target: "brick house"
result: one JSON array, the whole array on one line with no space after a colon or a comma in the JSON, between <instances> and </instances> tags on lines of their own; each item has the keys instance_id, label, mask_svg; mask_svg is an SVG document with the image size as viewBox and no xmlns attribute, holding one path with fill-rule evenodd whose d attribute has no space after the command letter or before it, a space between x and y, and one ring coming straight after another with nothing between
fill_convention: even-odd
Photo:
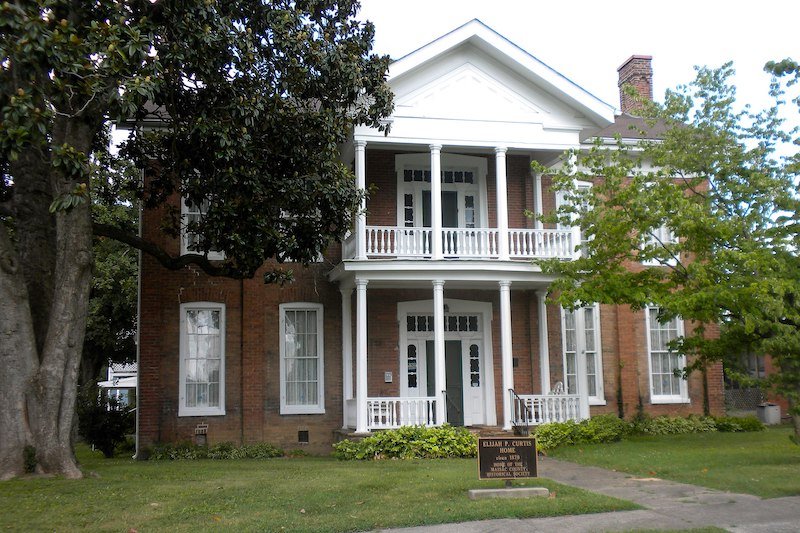
<instances>
[{"instance_id":1,"label":"brick house","mask_svg":"<svg viewBox=\"0 0 800 533\"><path fill-rule=\"evenodd\" d=\"M639 407L654 415L702 413L705 393L712 412L724 410L721 365L683 381L671 373L685 363L664 346L682 331L682 321L659 324L656 308L637 313L626 307L595 305L570 313L545 300L551 279L536 264L543 257L570 260L581 235L575 228L545 227L524 214L552 211L560 200L547 175L533 175L530 162L556 163L566 149L579 148L596 136L630 135L630 102L622 98L623 115L475 19L392 63L388 77L397 99L389 135L363 127L355 129L351 143L342 148L342 159L353 165L358 185L372 191L350 235L312 266L295 268L295 282L285 287L264 285L259 276L243 281L208 277L193 267L170 273L146 255L141 260L138 423L138 445L190 440L202 432L210 443L267 441L289 449L304 445L311 452L327 453L338 432L365 432L407 424L489 426L507 430L518 423L584 418L605 412L633 416ZM620 69L620 84L632 83L646 95L653 90L649 56L633 56ZM192 238L174 239L158 234L160 212L144 212L142 233L178 254Z\"/></svg>"}]
</instances>

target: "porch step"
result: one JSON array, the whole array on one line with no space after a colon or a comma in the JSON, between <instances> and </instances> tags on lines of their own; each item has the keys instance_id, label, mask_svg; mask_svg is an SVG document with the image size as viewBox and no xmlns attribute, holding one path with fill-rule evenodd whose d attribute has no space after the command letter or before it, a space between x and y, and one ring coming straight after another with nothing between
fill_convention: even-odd
<instances>
[{"instance_id":1,"label":"porch step","mask_svg":"<svg viewBox=\"0 0 800 533\"><path fill-rule=\"evenodd\" d=\"M467 428L471 433L479 437L496 436L511 436L514 434L513 431L505 431L499 426L495 426L475 425Z\"/></svg>"}]
</instances>

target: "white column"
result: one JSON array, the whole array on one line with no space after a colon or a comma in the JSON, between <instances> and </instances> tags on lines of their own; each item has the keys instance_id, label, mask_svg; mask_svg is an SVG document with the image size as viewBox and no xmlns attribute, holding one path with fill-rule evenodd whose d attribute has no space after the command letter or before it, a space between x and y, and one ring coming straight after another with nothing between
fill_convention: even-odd
<instances>
[{"instance_id":1,"label":"white column","mask_svg":"<svg viewBox=\"0 0 800 533\"><path fill-rule=\"evenodd\" d=\"M537 172L534 175L534 212L536 216L534 223L534 227L537 229L543 229L543 224L539 217L543 214L542 178L541 173Z\"/></svg>"},{"instance_id":2,"label":"white column","mask_svg":"<svg viewBox=\"0 0 800 533\"><path fill-rule=\"evenodd\" d=\"M356 260L366 260L366 200L364 197L361 201L356 219ZM366 141L360 140L354 141L355 147L355 164L356 184L358 189L363 193L366 189L365 153Z\"/></svg>"},{"instance_id":3,"label":"white column","mask_svg":"<svg viewBox=\"0 0 800 533\"><path fill-rule=\"evenodd\" d=\"M357 315L356 334L357 338L356 351L356 402L357 406L356 433L367 433L367 319L367 280L360 280L356 280L357 310Z\"/></svg>"},{"instance_id":4,"label":"white column","mask_svg":"<svg viewBox=\"0 0 800 533\"><path fill-rule=\"evenodd\" d=\"M434 320L434 346L435 354L434 358L435 362L434 366L435 370L436 420L437 425L443 424L446 419L445 391L446 387L445 360L444 323L444 301L443 292L444 280L432 280L433 288Z\"/></svg>"},{"instance_id":5,"label":"white column","mask_svg":"<svg viewBox=\"0 0 800 533\"><path fill-rule=\"evenodd\" d=\"M547 290L541 290L536 292L538 304L538 317L539 321L538 328L540 348L540 365L541 387L541 394L548 394L550 391L550 369L547 314L546 301Z\"/></svg>"},{"instance_id":6,"label":"white column","mask_svg":"<svg viewBox=\"0 0 800 533\"><path fill-rule=\"evenodd\" d=\"M352 288L342 289L340 291L342 299L341 311L342 315L342 380L343 388L342 392L343 406L343 428L347 428L348 400L353 397L353 386L352 379L353 375L352 346L352 306L351 302Z\"/></svg>"},{"instance_id":7,"label":"white column","mask_svg":"<svg viewBox=\"0 0 800 533\"><path fill-rule=\"evenodd\" d=\"M590 415L588 397L588 381L586 357L586 340L585 309L581 308L575 310L576 342L576 352L577 390L579 397L579 413L581 419L588 419Z\"/></svg>"},{"instance_id":8,"label":"white column","mask_svg":"<svg viewBox=\"0 0 800 533\"><path fill-rule=\"evenodd\" d=\"M443 259L442 217L441 186L441 145L435 144L430 144L431 168L431 215L432 225L431 229L432 233L432 259Z\"/></svg>"},{"instance_id":9,"label":"white column","mask_svg":"<svg viewBox=\"0 0 800 533\"><path fill-rule=\"evenodd\" d=\"M498 237L499 244L498 248L500 260L509 260L508 213L507 190L506 161L506 153L507 149L504 147L495 147L496 161L496 203L497 215Z\"/></svg>"},{"instance_id":10,"label":"white column","mask_svg":"<svg viewBox=\"0 0 800 533\"><path fill-rule=\"evenodd\" d=\"M503 429L507 431L511 429L511 406L510 389L514 388L513 368L512 328L511 324L510 281L499 281L500 293L501 346L502 379L503 395Z\"/></svg>"}]
</instances>

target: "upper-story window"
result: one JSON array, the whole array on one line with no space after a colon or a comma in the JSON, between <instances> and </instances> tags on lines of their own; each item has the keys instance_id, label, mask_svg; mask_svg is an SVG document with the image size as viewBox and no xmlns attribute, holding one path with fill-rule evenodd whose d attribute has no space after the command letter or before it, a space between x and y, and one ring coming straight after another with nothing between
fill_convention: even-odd
<instances>
[{"instance_id":1,"label":"upper-story window","mask_svg":"<svg viewBox=\"0 0 800 533\"><path fill-rule=\"evenodd\" d=\"M194 224L199 223L208 210L209 206L209 200L204 200L199 203L193 202L187 198L183 198L181 205L182 223L181 240L182 244L181 251L182 254L196 253L204 253L199 248L200 237L195 233L189 231L189 224ZM210 250L207 257L211 260L220 260L224 259L224 253L216 250Z\"/></svg>"},{"instance_id":2,"label":"upper-story window","mask_svg":"<svg viewBox=\"0 0 800 533\"><path fill-rule=\"evenodd\" d=\"M650 249L656 250L659 256L665 258L661 261L654 259L646 259L642 261L643 264L651 266L656 265L675 265L678 259L665 251L664 248L670 249L670 246L678 243L677 234L667 226L665 225L656 229L646 236L643 246Z\"/></svg>"},{"instance_id":3,"label":"upper-story window","mask_svg":"<svg viewBox=\"0 0 800 533\"><path fill-rule=\"evenodd\" d=\"M477 228L486 226L488 218L485 181L487 166L487 158L442 153L441 158L441 195L442 227L447 228ZM398 189L398 227L432 227L432 215L430 154L404 154L396 156L396 165Z\"/></svg>"},{"instance_id":4,"label":"upper-story window","mask_svg":"<svg viewBox=\"0 0 800 533\"><path fill-rule=\"evenodd\" d=\"M557 209L568 204L569 202L565 191L558 191L556 194L556 207ZM578 192L583 193L590 190L592 186L592 182L576 181L575 184ZM561 223L557 224L557 229L564 230L568 230L578 225L577 215L573 213L573 224L568 225ZM589 239L581 228L580 235L580 249L584 250ZM585 203L583 207L587 207Z\"/></svg>"}]
</instances>

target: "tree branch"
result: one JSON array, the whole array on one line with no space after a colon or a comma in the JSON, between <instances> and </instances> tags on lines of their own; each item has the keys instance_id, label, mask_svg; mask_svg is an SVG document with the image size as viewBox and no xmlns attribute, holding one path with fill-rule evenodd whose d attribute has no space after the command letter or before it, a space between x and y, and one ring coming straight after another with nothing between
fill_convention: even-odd
<instances>
[{"instance_id":1,"label":"tree branch","mask_svg":"<svg viewBox=\"0 0 800 533\"><path fill-rule=\"evenodd\" d=\"M204 272L211 276L222 276L234 278L243 278L242 274L225 263L211 262L206 256L198 254L187 254L174 257L155 244L138 236L111 225L93 222L93 235L106 237L116 240L146 253L157 260L162 266L170 270L179 270L190 265L196 265Z\"/></svg>"}]
</instances>

